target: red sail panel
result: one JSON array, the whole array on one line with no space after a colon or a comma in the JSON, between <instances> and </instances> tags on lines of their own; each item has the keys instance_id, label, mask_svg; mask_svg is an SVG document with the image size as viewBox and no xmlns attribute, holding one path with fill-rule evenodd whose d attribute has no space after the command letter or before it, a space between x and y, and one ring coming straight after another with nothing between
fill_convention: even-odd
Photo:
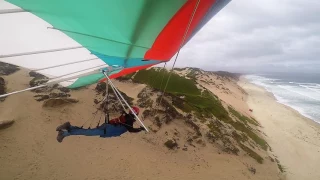
<instances>
[{"instance_id":1,"label":"red sail panel","mask_svg":"<svg viewBox=\"0 0 320 180\"><path fill-rule=\"evenodd\" d=\"M177 52L180 46L192 15L199 0L189 0L174 16L160 33L156 39L151 49L147 51L144 57L145 59L149 59L167 61L171 59L173 55ZM210 8L217 0L201 0L197 7L196 12L194 16L188 31L185 41L186 42L189 37Z\"/></svg>"}]
</instances>

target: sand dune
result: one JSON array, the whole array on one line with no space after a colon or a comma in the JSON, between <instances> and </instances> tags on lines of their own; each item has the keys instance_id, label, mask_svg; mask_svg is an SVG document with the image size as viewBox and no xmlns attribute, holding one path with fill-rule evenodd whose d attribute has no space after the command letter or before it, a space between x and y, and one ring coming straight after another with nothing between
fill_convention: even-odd
<instances>
[{"instance_id":1,"label":"sand dune","mask_svg":"<svg viewBox=\"0 0 320 180\"><path fill-rule=\"evenodd\" d=\"M94 91L95 85L71 92L73 98L77 98L80 102L57 108L43 108L42 103L34 100L35 93L28 92L8 97L5 101L0 103L0 119L14 119L15 123L9 128L0 130L0 179L8 180L13 179L115 179L208 179L235 179L239 180L254 179L268 179L272 180L280 178L277 168L271 161L266 160L264 164L259 164L253 159L247 155L235 156L222 152L212 144L207 143L205 147L199 146L193 147L188 145L188 151L178 150L169 150L162 144L177 130L180 134L180 139L184 139L193 130L180 121L174 121L170 124L162 128L156 133L125 134L120 137L106 139L95 137L74 136L65 138L62 143L57 143L55 127L68 120L75 125L82 125L86 120L90 119L97 106L92 101L102 97ZM7 86L10 91L26 88L30 79L27 72L22 70L9 76L4 77L8 83ZM144 85L130 84L115 82L120 90L135 98ZM252 174L247 168L256 167L256 174ZM96 124L101 116L99 114L95 121L91 121L92 125ZM152 121L147 119L143 121L148 125L152 125Z\"/></svg>"}]
</instances>

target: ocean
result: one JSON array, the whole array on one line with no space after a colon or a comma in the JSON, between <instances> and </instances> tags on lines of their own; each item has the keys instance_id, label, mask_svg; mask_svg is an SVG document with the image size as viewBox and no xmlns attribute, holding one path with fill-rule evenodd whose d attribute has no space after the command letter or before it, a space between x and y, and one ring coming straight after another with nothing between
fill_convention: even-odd
<instances>
[{"instance_id":1,"label":"ocean","mask_svg":"<svg viewBox=\"0 0 320 180\"><path fill-rule=\"evenodd\" d=\"M320 123L320 74L296 73L273 73L271 74L262 74L246 75L245 77L251 82L258 85L264 87L268 91L274 94L278 102L288 106L296 110L301 114L319 123Z\"/></svg>"}]
</instances>

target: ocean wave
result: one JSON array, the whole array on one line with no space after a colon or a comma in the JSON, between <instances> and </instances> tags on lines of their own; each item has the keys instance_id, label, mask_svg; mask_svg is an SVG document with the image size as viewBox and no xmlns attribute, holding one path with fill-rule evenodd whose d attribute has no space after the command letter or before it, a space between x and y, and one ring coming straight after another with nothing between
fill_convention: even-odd
<instances>
[{"instance_id":1,"label":"ocean wave","mask_svg":"<svg viewBox=\"0 0 320 180\"><path fill-rule=\"evenodd\" d=\"M320 83L307 83L292 81L288 81L279 79L263 77L258 75L250 75L246 77L250 82L263 87L269 92L273 94L278 102L294 109L304 116L314 120L316 122L320 123Z\"/></svg>"},{"instance_id":2,"label":"ocean wave","mask_svg":"<svg viewBox=\"0 0 320 180\"><path fill-rule=\"evenodd\" d=\"M299 85L301 87L305 88L309 90L317 93L320 94L320 87L315 86L311 86Z\"/></svg>"},{"instance_id":3,"label":"ocean wave","mask_svg":"<svg viewBox=\"0 0 320 180\"><path fill-rule=\"evenodd\" d=\"M278 85L278 87L282 88L288 91L298 94L302 96L307 97L311 99L313 99L320 102L320 96L317 94L311 93L310 91L306 91L302 89L295 89L295 87L291 86L282 85ZM314 96L311 96L312 95Z\"/></svg>"},{"instance_id":4,"label":"ocean wave","mask_svg":"<svg viewBox=\"0 0 320 180\"><path fill-rule=\"evenodd\" d=\"M318 84L314 84L310 85L312 84L299 83L298 85L310 87L316 88L320 88L320 85Z\"/></svg>"},{"instance_id":5,"label":"ocean wave","mask_svg":"<svg viewBox=\"0 0 320 180\"><path fill-rule=\"evenodd\" d=\"M302 115L310 119L312 119L317 122L320 123L319 120L320 119L318 119L313 116L309 115L310 113L311 112L307 112L305 109L305 106L304 108L290 104L291 103L282 103L287 106L288 106L297 111Z\"/></svg>"},{"instance_id":6,"label":"ocean wave","mask_svg":"<svg viewBox=\"0 0 320 180\"><path fill-rule=\"evenodd\" d=\"M278 102L282 104L292 108L293 109L297 111L302 115L308 118L313 120L318 123L320 123L320 112L317 110L320 108L320 105L318 105L319 107L315 107L314 105L310 104L297 103L291 102L293 101L282 97L275 94L273 95L276 97L277 101Z\"/></svg>"},{"instance_id":7,"label":"ocean wave","mask_svg":"<svg viewBox=\"0 0 320 180\"><path fill-rule=\"evenodd\" d=\"M259 76L253 75L250 75L246 76L246 79L250 80L249 81L253 83L264 87L268 85L269 84L275 84L273 83L277 80L273 79L267 78Z\"/></svg>"},{"instance_id":8,"label":"ocean wave","mask_svg":"<svg viewBox=\"0 0 320 180\"><path fill-rule=\"evenodd\" d=\"M317 86L318 85L319 87L320 84L316 83L300 83L298 84L305 85L312 85Z\"/></svg>"},{"instance_id":9,"label":"ocean wave","mask_svg":"<svg viewBox=\"0 0 320 180\"><path fill-rule=\"evenodd\" d=\"M289 101L287 100L285 98L281 98L283 97L277 95L277 94L272 93L275 97L277 101L281 103L287 105L285 104Z\"/></svg>"},{"instance_id":10,"label":"ocean wave","mask_svg":"<svg viewBox=\"0 0 320 180\"><path fill-rule=\"evenodd\" d=\"M246 76L245 77L245 78L255 80L271 81L272 81L281 80L279 79L268 78L256 75L248 75Z\"/></svg>"}]
</instances>

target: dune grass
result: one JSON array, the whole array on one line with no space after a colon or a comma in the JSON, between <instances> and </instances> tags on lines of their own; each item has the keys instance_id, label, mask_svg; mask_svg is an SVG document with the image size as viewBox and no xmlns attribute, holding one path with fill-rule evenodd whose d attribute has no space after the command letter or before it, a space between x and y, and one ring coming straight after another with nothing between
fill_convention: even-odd
<instances>
[{"instance_id":1,"label":"dune grass","mask_svg":"<svg viewBox=\"0 0 320 180\"><path fill-rule=\"evenodd\" d=\"M247 117L242 115L237 111L233 109L233 108L229 106L228 108L230 112L234 115L240 120L243 122L243 123L236 121L227 122L230 124L236 129L245 133L257 144L262 148L262 149L267 150L268 146L267 142L262 138L260 137L252 131L251 127L248 126L247 123L251 123L255 122L251 119ZM254 124L257 126L260 124Z\"/></svg>"},{"instance_id":2,"label":"dune grass","mask_svg":"<svg viewBox=\"0 0 320 180\"><path fill-rule=\"evenodd\" d=\"M258 136L258 135L253 132L251 128L240 122L231 120L232 121L225 122L229 124L230 124L237 130L243 132L249 137L257 144L262 148L262 149L267 150L268 146L267 142L262 138Z\"/></svg>"},{"instance_id":3,"label":"dune grass","mask_svg":"<svg viewBox=\"0 0 320 180\"><path fill-rule=\"evenodd\" d=\"M220 100L216 99L215 97L210 95L206 96L202 96L186 95L185 101L186 100L187 101L189 106L193 108L191 109L199 113L199 115L206 117L212 117L212 115L219 119L228 119L230 118L228 113L221 103Z\"/></svg>"},{"instance_id":4,"label":"dune grass","mask_svg":"<svg viewBox=\"0 0 320 180\"><path fill-rule=\"evenodd\" d=\"M173 73L167 86L166 92L166 96L170 96L172 100L172 105L180 109L185 112L194 112L199 119L215 117L224 123L229 124L238 131L243 132L239 134L235 131L232 135L242 149L258 162L263 164L263 158L253 150L243 144L245 142L250 138L263 149L267 151L268 145L266 141L253 132L252 128L248 124L252 124L256 126L259 126L258 122L251 118L245 116L235 110L231 107L228 107L228 110L224 107L218 97L208 90L200 90L196 85L195 79L197 72L194 70L187 75L190 79L185 78ZM142 70L138 72L132 77L133 81L146 84L155 89L162 91L170 74L168 71L159 69L150 69L148 70ZM217 138L223 138L223 134L221 130L223 124L218 121L216 122L210 122L208 125L212 134ZM240 121L235 121L230 117L229 112L236 117Z\"/></svg>"},{"instance_id":5,"label":"dune grass","mask_svg":"<svg viewBox=\"0 0 320 180\"><path fill-rule=\"evenodd\" d=\"M221 127L218 123L210 122L208 125L209 128L211 133L216 137L219 138L222 136Z\"/></svg>"},{"instance_id":6,"label":"dune grass","mask_svg":"<svg viewBox=\"0 0 320 180\"><path fill-rule=\"evenodd\" d=\"M254 118L250 118L241 114L237 111L231 107L229 105L228 107L229 111L240 120L246 124L248 123L252 124L256 126L259 126L259 124Z\"/></svg>"},{"instance_id":7,"label":"dune grass","mask_svg":"<svg viewBox=\"0 0 320 180\"><path fill-rule=\"evenodd\" d=\"M237 117L244 122L244 123L239 122L233 121L229 115L229 113L223 106L217 96L207 90L202 91L197 88L194 81L190 80L173 73L168 84L166 92L172 97L173 101L173 105L182 110L186 112L194 111L198 117L204 117L208 118L214 116L220 120L226 123L230 124L237 130L241 131L245 133L254 141L266 150L268 146L266 142L252 131L249 127L244 124L245 122L255 123L252 120L244 116L232 109L230 111ZM153 88L160 90L162 77L164 74L164 80L162 83L162 88L163 88L169 76L169 72L165 70L160 70L160 72L154 69L147 70L142 70L136 73L133 79L138 82L147 84ZM179 98L183 96L183 99Z\"/></svg>"},{"instance_id":8,"label":"dune grass","mask_svg":"<svg viewBox=\"0 0 320 180\"><path fill-rule=\"evenodd\" d=\"M239 145L244 151L248 153L248 155L254 159L259 163L262 164L264 159L258 154L248 147L244 145L241 143L239 143Z\"/></svg>"},{"instance_id":9,"label":"dune grass","mask_svg":"<svg viewBox=\"0 0 320 180\"><path fill-rule=\"evenodd\" d=\"M135 73L131 73L131 74L124 75L117 78L116 79L120 81L124 81L129 80L132 78Z\"/></svg>"},{"instance_id":10,"label":"dune grass","mask_svg":"<svg viewBox=\"0 0 320 180\"><path fill-rule=\"evenodd\" d=\"M166 95L171 96L173 105L178 108L188 113L193 111L198 118L212 118L213 116L222 121L234 127L235 129L244 133L241 138L245 139L249 137L264 150L267 150L268 146L267 142L252 131L251 127L247 125L248 123L253 124L258 126L259 124L254 120L242 115L231 107L228 108L230 112L241 121L235 121L230 117L227 109L225 109L218 97L211 92L207 90L202 91L197 88L195 81L191 80L173 73L168 84L166 91ZM169 72L165 70L150 69L148 70L142 70L136 73L132 80L137 82L144 83L156 89L161 90L163 89L169 76ZM216 136L221 136L221 132L218 126L214 124L209 124L208 126ZM190 75L194 76L196 73L196 71L192 71ZM164 77L162 82L162 77Z\"/></svg>"},{"instance_id":11,"label":"dune grass","mask_svg":"<svg viewBox=\"0 0 320 180\"><path fill-rule=\"evenodd\" d=\"M243 133L244 134L239 134L235 131L232 132L232 136L238 143L243 142L249 141L248 140L248 136L247 135Z\"/></svg>"},{"instance_id":12,"label":"dune grass","mask_svg":"<svg viewBox=\"0 0 320 180\"><path fill-rule=\"evenodd\" d=\"M150 69L148 70L141 70L136 73L133 79L135 81L142 83L144 83L154 88L159 90L163 90L170 75L169 71L163 70L158 71L154 69ZM166 89L166 92L171 93L179 93L195 95L200 95L202 91L200 91L192 80L181 77L178 75L174 73L172 73Z\"/></svg>"},{"instance_id":13,"label":"dune grass","mask_svg":"<svg viewBox=\"0 0 320 180\"><path fill-rule=\"evenodd\" d=\"M283 174L285 171L285 170L283 166L279 163L277 163L279 171L280 170Z\"/></svg>"},{"instance_id":14,"label":"dune grass","mask_svg":"<svg viewBox=\"0 0 320 180\"><path fill-rule=\"evenodd\" d=\"M186 69L187 68L174 68L174 70L178 71L182 71Z\"/></svg>"},{"instance_id":15,"label":"dune grass","mask_svg":"<svg viewBox=\"0 0 320 180\"><path fill-rule=\"evenodd\" d=\"M220 119L229 118L228 112L222 105L219 99L213 94L210 91L206 90L202 92L197 87L194 81L190 79L185 78L173 73L170 78L166 91L166 93L173 97L176 100L172 103L180 109L186 112L194 111L198 117L212 117L212 115ZM133 80L137 82L144 83L156 89L161 90L163 89L169 76L169 72L165 70L158 71L154 69L147 70L142 70L136 73ZM185 97L182 99L179 97ZM163 81L161 80L163 76Z\"/></svg>"},{"instance_id":16,"label":"dune grass","mask_svg":"<svg viewBox=\"0 0 320 180\"><path fill-rule=\"evenodd\" d=\"M242 149L251 157L257 161L257 162L261 164L263 163L263 159L260 155L255 152L250 148L244 145L243 143L247 141L248 139L248 137L244 134L239 135L241 134L239 134L235 131L232 132L232 138L233 136L234 140L236 140L238 144L241 148Z\"/></svg>"},{"instance_id":17,"label":"dune grass","mask_svg":"<svg viewBox=\"0 0 320 180\"><path fill-rule=\"evenodd\" d=\"M196 69L190 69L190 72L185 76L187 77L194 81L198 80L197 79L196 77L198 72Z\"/></svg>"},{"instance_id":18,"label":"dune grass","mask_svg":"<svg viewBox=\"0 0 320 180\"><path fill-rule=\"evenodd\" d=\"M277 163L278 169L281 170L279 171L283 173L286 172L285 169L285 167L281 165L279 160L276 158L275 160Z\"/></svg>"}]
</instances>

